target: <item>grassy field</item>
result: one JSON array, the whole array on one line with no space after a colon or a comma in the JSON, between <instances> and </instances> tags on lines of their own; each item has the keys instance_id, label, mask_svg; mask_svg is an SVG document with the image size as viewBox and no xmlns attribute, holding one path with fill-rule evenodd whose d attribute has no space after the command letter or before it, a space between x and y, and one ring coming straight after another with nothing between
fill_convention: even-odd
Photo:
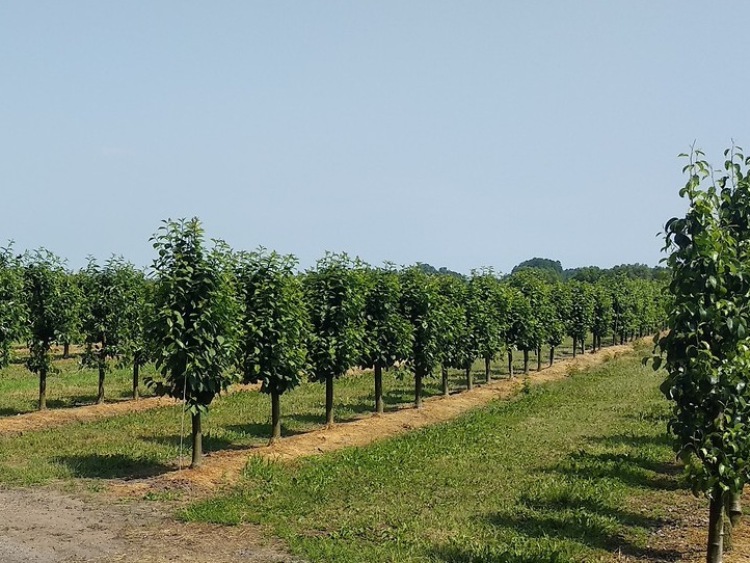
<instances>
[{"instance_id":1,"label":"grassy field","mask_svg":"<svg viewBox=\"0 0 750 563\"><path fill-rule=\"evenodd\" d=\"M106 418L95 422L73 423L61 427L15 435L0 436L0 484L36 484L58 479L96 479L141 477L159 474L174 469L180 450L180 433L189 434L190 421L188 416L182 429L182 407L174 406ZM255 391L243 391L217 398L203 423L205 452L266 444L270 430L270 401L268 396ZM306 382L282 398L282 426L284 436L312 430L324 424L324 386ZM335 391L336 419L340 422L349 421L373 411L374 399L372 373L365 372L337 380ZM387 411L413 401L413 378L384 372L384 398ZM13 377L16 365L5 372L2 381L8 394L14 389L29 402L34 392L28 385L36 380L29 375ZM58 374L57 390L74 389L72 382L81 381L81 388L91 383L95 389L96 373L91 370L80 372L72 370ZM425 380L424 397L440 394L440 381L436 377ZM116 372L110 375L112 389L126 393L128 381L125 373L119 379ZM452 372L450 382L453 391L465 388L463 373ZM476 364L476 378L483 377L483 366ZM185 455L189 457L190 441L185 441ZM18 398L12 403L17 408Z\"/></svg>"},{"instance_id":2,"label":"grassy field","mask_svg":"<svg viewBox=\"0 0 750 563\"><path fill-rule=\"evenodd\" d=\"M661 378L639 364L642 353L616 360L562 382L535 388L510 402L498 402L452 421L363 448L346 450L289 464L250 460L243 483L232 492L188 507L181 514L186 520L237 524L245 522L259 523L285 540L293 552L312 562L383 562L520 563L612 560L612 553L652 560L673 560L677 555L647 548L647 533L664 522L675 495L684 497L673 464L674 457L664 433L667 405L657 390Z\"/></svg>"},{"instance_id":3,"label":"grassy field","mask_svg":"<svg viewBox=\"0 0 750 563\"><path fill-rule=\"evenodd\" d=\"M98 373L96 369L80 367L80 358L75 357L64 360L58 355L54 365L59 372L48 375L47 392L47 408L66 408L94 403L97 395ZM6 416L34 412L37 408L38 394L38 377L27 370L23 361L23 350L19 349L16 353L17 357L8 367L0 369L0 416ZM116 401L128 399L132 394L132 367L119 368L113 364L105 379L105 393L107 401ZM491 366L494 375L507 375L507 360L501 358ZM572 355L572 341L566 341L556 352L556 358L563 359ZM522 368L522 352L516 352L514 358L514 369L519 372ZM152 365L145 365L141 371L141 382L145 376L156 375ZM474 368L476 372L475 377L481 381L484 375L484 368L482 362L477 362ZM139 388L142 396L149 396L150 392L142 383ZM547 366L548 348L543 350L543 366ZM535 369L536 365L535 355L531 354L531 370ZM457 373L455 384L459 385L460 378ZM405 397L404 402L408 402L412 397Z\"/></svg>"}]
</instances>

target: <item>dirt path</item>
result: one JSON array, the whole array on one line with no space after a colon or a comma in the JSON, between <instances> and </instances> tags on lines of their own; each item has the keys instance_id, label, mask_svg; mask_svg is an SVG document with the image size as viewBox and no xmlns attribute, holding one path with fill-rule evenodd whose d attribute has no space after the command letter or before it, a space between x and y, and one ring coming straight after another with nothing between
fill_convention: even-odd
<instances>
[{"instance_id":1,"label":"dirt path","mask_svg":"<svg viewBox=\"0 0 750 563\"><path fill-rule=\"evenodd\" d=\"M51 490L4 490L0 489L0 560L4 563L197 563L290 563L299 561L287 554L280 545L264 538L258 528L253 526L227 527L178 523L164 515L154 503L103 504L95 499L76 499Z\"/></svg>"},{"instance_id":2,"label":"dirt path","mask_svg":"<svg viewBox=\"0 0 750 563\"><path fill-rule=\"evenodd\" d=\"M205 458L200 469L175 471L148 479L113 482L111 486L113 492L118 495L140 497L150 491L181 490L191 498L209 494L218 487L231 484L237 480L250 455L262 456L270 459L286 461L354 446L362 446L415 429L447 421L469 410L486 404L497 399L506 399L517 394L523 386L523 375L512 380L504 379L447 397L433 397L425 400L421 409L406 405L397 410L380 416L368 415L355 421L285 438L273 445L212 453ZM581 371L632 351L631 344L606 348L594 354L587 353L576 358L560 361L554 365L539 372L531 372L527 379L531 385L562 379L575 371Z\"/></svg>"}]
</instances>

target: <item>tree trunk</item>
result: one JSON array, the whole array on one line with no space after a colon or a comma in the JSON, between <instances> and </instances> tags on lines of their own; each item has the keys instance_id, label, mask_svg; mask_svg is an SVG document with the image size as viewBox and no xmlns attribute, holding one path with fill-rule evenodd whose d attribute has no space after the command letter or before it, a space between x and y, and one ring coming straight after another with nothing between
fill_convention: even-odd
<instances>
[{"instance_id":1,"label":"tree trunk","mask_svg":"<svg viewBox=\"0 0 750 563\"><path fill-rule=\"evenodd\" d=\"M612 346L615 346L616 344L616 335L617 337L616 331L613 330L612 339Z\"/></svg>"},{"instance_id":2,"label":"tree trunk","mask_svg":"<svg viewBox=\"0 0 750 563\"><path fill-rule=\"evenodd\" d=\"M742 515L743 515L741 502L742 490L737 492L734 492L725 494L725 510L727 515L728 515L733 528L740 523Z\"/></svg>"},{"instance_id":3,"label":"tree trunk","mask_svg":"<svg viewBox=\"0 0 750 563\"><path fill-rule=\"evenodd\" d=\"M270 442L272 444L281 438L281 430L280 407L280 395L276 389L272 389L271 393L272 419L272 432Z\"/></svg>"},{"instance_id":4,"label":"tree trunk","mask_svg":"<svg viewBox=\"0 0 750 563\"><path fill-rule=\"evenodd\" d=\"M137 400L139 397L139 380L140 358L140 353L136 353L134 357L133 364L133 380L132 395L134 400Z\"/></svg>"},{"instance_id":5,"label":"tree trunk","mask_svg":"<svg viewBox=\"0 0 750 563\"><path fill-rule=\"evenodd\" d=\"M581 339L581 354L585 354L585 342L586 338L584 334Z\"/></svg>"},{"instance_id":6,"label":"tree trunk","mask_svg":"<svg viewBox=\"0 0 750 563\"><path fill-rule=\"evenodd\" d=\"M382 414L384 411L383 397L382 382L382 367L378 364L374 365L375 383L375 410L376 414Z\"/></svg>"},{"instance_id":7,"label":"tree trunk","mask_svg":"<svg viewBox=\"0 0 750 563\"><path fill-rule=\"evenodd\" d=\"M39 397L38 406L39 410L46 410L46 393L47 373L46 369L42 368L39 373Z\"/></svg>"},{"instance_id":8,"label":"tree trunk","mask_svg":"<svg viewBox=\"0 0 750 563\"><path fill-rule=\"evenodd\" d=\"M192 427L192 455L191 468L196 468L200 466L202 459L202 441L201 418L201 413L196 413L191 415Z\"/></svg>"},{"instance_id":9,"label":"tree trunk","mask_svg":"<svg viewBox=\"0 0 750 563\"><path fill-rule=\"evenodd\" d=\"M724 524L723 519L724 507L723 496L721 488L716 487L713 492L710 502L709 517L709 526L707 556L707 563L722 563L723 555L723 546Z\"/></svg>"},{"instance_id":10,"label":"tree trunk","mask_svg":"<svg viewBox=\"0 0 750 563\"><path fill-rule=\"evenodd\" d=\"M472 366L470 362L466 367L465 369L466 379L467 390L473 390Z\"/></svg>"},{"instance_id":11,"label":"tree trunk","mask_svg":"<svg viewBox=\"0 0 750 563\"><path fill-rule=\"evenodd\" d=\"M97 404L100 404L104 402L104 383L106 372L106 359L102 356L100 351L100 355L98 363L98 389Z\"/></svg>"},{"instance_id":12,"label":"tree trunk","mask_svg":"<svg viewBox=\"0 0 750 563\"><path fill-rule=\"evenodd\" d=\"M415 407L419 409L422 405L422 390L423 378L421 370L417 369L415 373Z\"/></svg>"},{"instance_id":13,"label":"tree trunk","mask_svg":"<svg viewBox=\"0 0 750 563\"><path fill-rule=\"evenodd\" d=\"M487 383L491 383L491 370L490 368L491 360L488 356L484 358L485 362L485 379Z\"/></svg>"},{"instance_id":14,"label":"tree trunk","mask_svg":"<svg viewBox=\"0 0 750 563\"><path fill-rule=\"evenodd\" d=\"M523 371L525 375L529 375L529 352L526 348L523 351L523 360L524 364Z\"/></svg>"},{"instance_id":15,"label":"tree trunk","mask_svg":"<svg viewBox=\"0 0 750 563\"><path fill-rule=\"evenodd\" d=\"M574 336L573 339L573 358L576 358L577 352L578 342L577 337Z\"/></svg>"},{"instance_id":16,"label":"tree trunk","mask_svg":"<svg viewBox=\"0 0 750 563\"><path fill-rule=\"evenodd\" d=\"M550 346L549 361L549 366L552 366L554 362L555 348L553 345L551 348Z\"/></svg>"},{"instance_id":17,"label":"tree trunk","mask_svg":"<svg viewBox=\"0 0 750 563\"><path fill-rule=\"evenodd\" d=\"M326 426L332 426L334 423L333 400L334 396L334 379L333 375L327 375L325 380L326 390Z\"/></svg>"},{"instance_id":18,"label":"tree trunk","mask_svg":"<svg viewBox=\"0 0 750 563\"><path fill-rule=\"evenodd\" d=\"M442 367L442 392L445 397L449 396L448 373L448 369L444 364Z\"/></svg>"},{"instance_id":19,"label":"tree trunk","mask_svg":"<svg viewBox=\"0 0 750 563\"><path fill-rule=\"evenodd\" d=\"M509 377L512 379L514 376L513 361L513 351L509 349L508 352L508 365Z\"/></svg>"},{"instance_id":20,"label":"tree trunk","mask_svg":"<svg viewBox=\"0 0 750 563\"><path fill-rule=\"evenodd\" d=\"M68 342L64 342L63 345L63 359L68 359L70 356L70 343Z\"/></svg>"},{"instance_id":21,"label":"tree trunk","mask_svg":"<svg viewBox=\"0 0 750 563\"><path fill-rule=\"evenodd\" d=\"M542 367L541 368L542 362L542 349L540 344L539 348L538 346L536 351L537 363L537 372L541 371Z\"/></svg>"},{"instance_id":22,"label":"tree trunk","mask_svg":"<svg viewBox=\"0 0 750 563\"><path fill-rule=\"evenodd\" d=\"M623 345L625 340L625 332L624 330L620 332L620 345Z\"/></svg>"}]
</instances>

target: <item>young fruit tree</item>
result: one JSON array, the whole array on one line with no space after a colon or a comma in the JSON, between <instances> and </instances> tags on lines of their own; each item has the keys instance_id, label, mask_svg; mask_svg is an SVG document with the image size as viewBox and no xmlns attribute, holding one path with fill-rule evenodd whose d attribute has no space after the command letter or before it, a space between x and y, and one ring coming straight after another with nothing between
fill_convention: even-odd
<instances>
[{"instance_id":1,"label":"young fruit tree","mask_svg":"<svg viewBox=\"0 0 750 563\"><path fill-rule=\"evenodd\" d=\"M55 371L52 363L51 346L59 337L65 325L66 317L64 309L67 302L65 290L67 273L61 260L55 254L43 249L25 254L23 275L25 300L28 314L27 320L28 326L27 335L29 339L29 356L26 362L28 369L39 376L39 410L46 410L46 395L47 375Z\"/></svg>"},{"instance_id":2,"label":"young fruit tree","mask_svg":"<svg viewBox=\"0 0 750 563\"><path fill-rule=\"evenodd\" d=\"M307 367L307 350L305 345L308 340L309 324L301 283L294 271L298 261L292 256L284 256L261 248L256 252L238 255L237 280L240 305L240 328L238 352L238 363L244 383L261 383L261 392L270 395L272 428L270 442L274 442L281 437L280 396L298 386Z\"/></svg>"},{"instance_id":3,"label":"young fruit tree","mask_svg":"<svg viewBox=\"0 0 750 563\"><path fill-rule=\"evenodd\" d=\"M361 365L374 368L375 412L381 415L384 410L382 372L407 359L411 348L413 333L412 326L400 312L401 282L398 272L389 265L385 267L365 270L364 313L364 335Z\"/></svg>"},{"instance_id":4,"label":"young fruit tree","mask_svg":"<svg viewBox=\"0 0 750 563\"><path fill-rule=\"evenodd\" d=\"M747 171L750 161L737 152L727 151L726 174L714 184L712 170L699 151L694 151L685 170L690 178L679 194L688 200L689 208L684 218L671 218L666 225L666 244L663 250L671 252L666 260L671 274L669 289L672 299L667 322L669 332L655 339L659 354L652 359L654 369L664 366L668 374L661 389L673 405L668 427L675 440L675 449L686 464L686 474L695 494L705 493L710 500L707 562L714 563L722 562L725 506L735 523L741 511L732 500L738 496L750 476L750 337L750 178Z\"/></svg>"},{"instance_id":5,"label":"young fruit tree","mask_svg":"<svg viewBox=\"0 0 750 563\"><path fill-rule=\"evenodd\" d=\"M415 408L422 408L422 391L424 378L430 376L438 359L438 341L440 332L443 327L443 313L439 306L440 296L438 292L436 277L427 274L416 265L403 270L401 274L402 286L401 306L404 315L411 324L413 331L412 346L407 363L414 374L415 382Z\"/></svg>"},{"instance_id":6,"label":"young fruit tree","mask_svg":"<svg viewBox=\"0 0 750 563\"><path fill-rule=\"evenodd\" d=\"M154 363L163 380L158 381L145 377L145 382L159 395L166 395L183 401L185 410L191 414L192 432L192 468L199 467L202 456L202 440L201 415L207 413L212 400L231 383L227 373L236 358L238 303L234 293L232 256L225 244L215 240L212 250L204 248L204 232L197 217L190 220L166 221L152 239L158 255L152 266L155 278L153 315L148 325L148 336L154 351Z\"/></svg>"},{"instance_id":7,"label":"young fruit tree","mask_svg":"<svg viewBox=\"0 0 750 563\"><path fill-rule=\"evenodd\" d=\"M23 291L24 287L23 269L20 257L13 255L12 246L0 249L0 368L7 366L11 353L11 345L23 338L26 318L26 310Z\"/></svg>"},{"instance_id":8,"label":"young fruit tree","mask_svg":"<svg viewBox=\"0 0 750 563\"><path fill-rule=\"evenodd\" d=\"M508 310L507 296L491 269L473 271L469 284L469 293L467 311L469 327L474 340L472 349L476 350L478 357L484 358L486 383L491 381L490 365L492 360L503 348L503 337L507 328L506 322Z\"/></svg>"},{"instance_id":9,"label":"young fruit tree","mask_svg":"<svg viewBox=\"0 0 750 563\"><path fill-rule=\"evenodd\" d=\"M83 300L81 329L85 343L84 363L97 366L99 376L97 402L102 403L105 397L104 385L106 373L109 369L108 359L118 357L127 352L133 340L138 337L137 326L142 304L142 274L131 264L118 257L112 257L102 267L92 258L80 276L82 288Z\"/></svg>"},{"instance_id":10,"label":"young fruit tree","mask_svg":"<svg viewBox=\"0 0 750 563\"><path fill-rule=\"evenodd\" d=\"M465 280L454 276L443 275L438 278L438 306L442 312L441 318L442 326L438 333L438 358L441 364L442 390L444 396L449 396L448 373L449 368L460 369L469 369L469 376L474 357L471 347L472 341L467 315L468 285Z\"/></svg>"},{"instance_id":11,"label":"young fruit tree","mask_svg":"<svg viewBox=\"0 0 750 563\"><path fill-rule=\"evenodd\" d=\"M310 379L326 385L326 425L334 425L333 401L334 397L334 380L342 376L360 360L364 335L363 311L364 307L363 279L362 268L345 254L328 253L303 277L303 287L311 325L311 331L308 346L308 354L311 366Z\"/></svg>"}]
</instances>

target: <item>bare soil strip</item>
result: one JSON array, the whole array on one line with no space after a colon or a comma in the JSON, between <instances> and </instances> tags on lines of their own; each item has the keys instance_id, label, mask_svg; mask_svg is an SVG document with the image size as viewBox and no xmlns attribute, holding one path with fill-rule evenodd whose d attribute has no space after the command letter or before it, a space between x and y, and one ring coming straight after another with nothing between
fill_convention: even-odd
<instances>
[{"instance_id":1,"label":"bare soil strip","mask_svg":"<svg viewBox=\"0 0 750 563\"><path fill-rule=\"evenodd\" d=\"M212 525L179 523L160 511L158 504L145 502L121 504L105 503L94 498L74 498L49 489L31 490L24 489L8 490L0 489L0 560L4 563L212 563L291 563L300 561L289 555L277 541L264 538L261 529L255 526L227 527Z\"/></svg>"},{"instance_id":2,"label":"bare soil strip","mask_svg":"<svg viewBox=\"0 0 750 563\"><path fill-rule=\"evenodd\" d=\"M285 438L272 445L212 453L205 458L201 468L179 470L148 479L113 482L112 489L115 494L127 496L140 496L150 491L181 490L193 498L207 494L219 487L235 483L251 454L274 460L290 461L303 457L320 454L348 447L362 446L415 429L447 421L467 411L499 399L509 399L521 390L525 377L530 385L563 379L572 373L584 370L632 351L631 344L606 348L594 354L589 353L581 355L574 359L563 360L539 372L530 372L529 376L517 376L513 379L503 379L446 397L434 397L424 400L422 408L418 409L405 405L381 416L367 415L355 421Z\"/></svg>"}]
</instances>

